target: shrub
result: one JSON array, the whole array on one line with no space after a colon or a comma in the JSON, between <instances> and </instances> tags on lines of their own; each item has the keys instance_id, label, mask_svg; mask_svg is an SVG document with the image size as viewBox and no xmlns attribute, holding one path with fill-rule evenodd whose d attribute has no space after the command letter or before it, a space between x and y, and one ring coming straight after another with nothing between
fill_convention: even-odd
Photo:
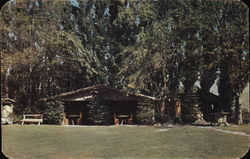
<instances>
[{"instance_id":1,"label":"shrub","mask_svg":"<svg viewBox=\"0 0 250 159\"><path fill-rule=\"evenodd\" d=\"M14 125L16 123L21 123L21 121L23 118L23 116L18 114L13 113L12 118L13 116L13 121Z\"/></svg>"},{"instance_id":2,"label":"shrub","mask_svg":"<svg viewBox=\"0 0 250 159\"><path fill-rule=\"evenodd\" d=\"M89 107L89 111L87 119L89 124L100 125L108 125L112 124L112 114L110 109L111 108L107 106L107 101L98 98L94 98L86 105Z\"/></svg>"},{"instance_id":3,"label":"shrub","mask_svg":"<svg viewBox=\"0 0 250 159\"><path fill-rule=\"evenodd\" d=\"M184 123L191 123L195 122L198 118L197 114L200 113L199 98L199 97L196 93L188 92L184 95L182 102L183 100L182 107L182 119Z\"/></svg>"},{"instance_id":4,"label":"shrub","mask_svg":"<svg viewBox=\"0 0 250 159\"><path fill-rule=\"evenodd\" d=\"M247 109L242 109L242 117L243 123L249 123L250 119L250 111L249 113Z\"/></svg>"},{"instance_id":5,"label":"shrub","mask_svg":"<svg viewBox=\"0 0 250 159\"><path fill-rule=\"evenodd\" d=\"M42 113L43 111L43 117L44 123L49 124L61 124L62 121L64 116L64 109L63 102L59 101L47 101L49 102L45 102L41 103Z\"/></svg>"},{"instance_id":6,"label":"shrub","mask_svg":"<svg viewBox=\"0 0 250 159\"><path fill-rule=\"evenodd\" d=\"M149 125L154 124L155 122L155 117L157 116L155 112L155 106L153 102L149 100L142 100L138 102L138 109L136 114L137 114L136 116L138 124Z\"/></svg>"}]
</instances>

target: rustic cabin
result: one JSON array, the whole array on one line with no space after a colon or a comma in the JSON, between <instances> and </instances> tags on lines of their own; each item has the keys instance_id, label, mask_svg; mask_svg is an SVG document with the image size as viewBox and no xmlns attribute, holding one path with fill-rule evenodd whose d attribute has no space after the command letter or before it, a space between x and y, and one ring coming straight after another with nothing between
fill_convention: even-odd
<instances>
[{"instance_id":1,"label":"rustic cabin","mask_svg":"<svg viewBox=\"0 0 250 159\"><path fill-rule=\"evenodd\" d=\"M92 86L80 89L70 92L60 94L45 100L53 99L63 101L64 103L65 116L62 124L69 125L102 125L123 124L136 124L137 122L136 116L138 100L142 99L159 100L153 97L140 94L130 94L128 95L116 88L111 88L106 86L100 85L95 85L97 86Z\"/></svg>"}]
</instances>

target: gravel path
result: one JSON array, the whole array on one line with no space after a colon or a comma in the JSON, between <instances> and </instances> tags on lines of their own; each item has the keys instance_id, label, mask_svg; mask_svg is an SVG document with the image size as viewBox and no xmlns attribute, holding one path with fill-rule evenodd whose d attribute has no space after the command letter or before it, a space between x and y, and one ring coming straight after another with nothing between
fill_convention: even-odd
<instances>
[{"instance_id":1,"label":"gravel path","mask_svg":"<svg viewBox=\"0 0 250 159\"><path fill-rule=\"evenodd\" d=\"M250 134L248 134L244 132L239 132L227 130L220 129L212 127L196 127L198 128L202 128L211 129L215 131L220 131L221 132L233 134L238 135L246 136L250 137Z\"/></svg>"},{"instance_id":2,"label":"gravel path","mask_svg":"<svg viewBox=\"0 0 250 159\"><path fill-rule=\"evenodd\" d=\"M238 135L246 136L250 137L250 134L248 134L244 132L238 132L234 131L226 130L221 129L209 126L174 126L176 125L169 127L163 127L155 131L158 132L162 132L167 131L173 128L177 128L190 127L201 128L206 129L210 129L215 131L219 131L221 132L233 134ZM121 125L116 126L112 125L113 126L107 126L110 127L147 127L149 126L139 125L125 125L121 126ZM83 125L85 126L81 125L64 125L64 127L102 127L100 126L89 126Z\"/></svg>"}]
</instances>

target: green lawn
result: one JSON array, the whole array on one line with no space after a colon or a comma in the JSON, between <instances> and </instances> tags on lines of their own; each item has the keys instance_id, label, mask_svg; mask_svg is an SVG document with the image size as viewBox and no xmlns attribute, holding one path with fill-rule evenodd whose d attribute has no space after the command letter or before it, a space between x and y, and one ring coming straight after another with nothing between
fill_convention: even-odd
<instances>
[{"instance_id":1,"label":"green lawn","mask_svg":"<svg viewBox=\"0 0 250 159\"><path fill-rule=\"evenodd\" d=\"M39 126L35 125L8 125L6 126L2 126L3 151L9 158L18 159L29 159L56 158L60 159L77 158L157 158L209 158L213 159L220 158L238 158L247 152L249 145L249 137L245 136L236 135L215 131L204 128L198 128L189 126L167 129L162 129L151 127L129 127L125 126L111 127L104 126L94 127L70 127L43 125Z\"/></svg>"},{"instance_id":2,"label":"green lawn","mask_svg":"<svg viewBox=\"0 0 250 159\"><path fill-rule=\"evenodd\" d=\"M250 124L245 124L241 125L233 125L228 127L224 126L215 127L218 128L225 130L235 131L240 132L244 132L248 134L250 134Z\"/></svg>"}]
</instances>

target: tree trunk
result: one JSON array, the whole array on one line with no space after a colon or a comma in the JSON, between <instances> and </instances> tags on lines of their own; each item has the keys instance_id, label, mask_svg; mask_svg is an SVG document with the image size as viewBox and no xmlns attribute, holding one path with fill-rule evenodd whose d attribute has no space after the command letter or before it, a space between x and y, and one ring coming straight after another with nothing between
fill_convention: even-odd
<instances>
[{"instance_id":1,"label":"tree trunk","mask_svg":"<svg viewBox=\"0 0 250 159\"><path fill-rule=\"evenodd\" d=\"M235 122L237 125L242 124L242 117L239 101L239 95L236 95L235 100Z\"/></svg>"},{"instance_id":2,"label":"tree trunk","mask_svg":"<svg viewBox=\"0 0 250 159\"><path fill-rule=\"evenodd\" d=\"M165 101L163 98L160 106L160 111L161 123L164 123L166 121L165 118L165 112L164 114L165 110Z\"/></svg>"},{"instance_id":3,"label":"tree trunk","mask_svg":"<svg viewBox=\"0 0 250 159\"><path fill-rule=\"evenodd\" d=\"M9 65L8 68L6 72L6 75L4 81L4 89L3 87L4 93L4 97L7 98L9 97L9 90L8 83L10 72L11 67Z\"/></svg>"},{"instance_id":4,"label":"tree trunk","mask_svg":"<svg viewBox=\"0 0 250 159\"><path fill-rule=\"evenodd\" d=\"M161 121L162 123L166 122L165 108L166 104L165 99L166 101L166 95L167 89L166 91L167 87L167 82L168 80L165 72L165 68L166 64L164 62L164 66L162 70L162 76L163 86L161 94L162 101L161 102L160 109L160 113Z\"/></svg>"},{"instance_id":5,"label":"tree trunk","mask_svg":"<svg viewBox=\"0 0 250 159\"><path fill-rule=\"evenodd\" d=\"M31 100L32 96L32 70L31 65L30 63L29 69L29 73L30 73L29 77L29 81L28 85L29 83L28 88L28 107L30 108L31 107L31 103L32 99Z\"/></svg>"}]
</instances>

